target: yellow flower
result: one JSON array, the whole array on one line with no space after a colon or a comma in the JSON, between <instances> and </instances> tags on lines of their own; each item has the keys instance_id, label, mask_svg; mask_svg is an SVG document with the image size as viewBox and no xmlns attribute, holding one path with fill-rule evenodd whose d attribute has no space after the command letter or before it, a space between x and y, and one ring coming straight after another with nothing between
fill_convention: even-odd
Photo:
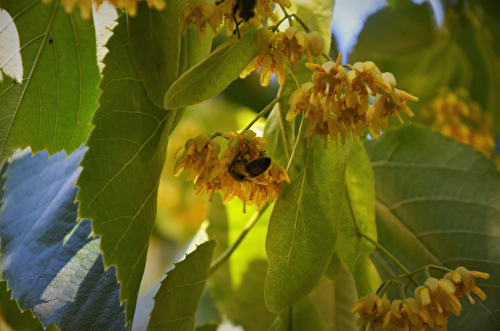
<instances>
[{"instance_id":1,"label":"yellow flower","mask_svg":"<svg viewBox=\"0 0 500 331\"><path fill-rule=\"evenodd\" d=\"M390 301L386 298L380 298L377 294L371 293L366 296L360 299L351 309L352 314L358 313L359 317L357 321L357 326L359 327L364 324L366 326L366 330L372 330L379 331L383 330L383 322L385 314L390 310Z\"/></svg>"},{"instance_id":2,"label":"yellow flower","mask_svg":"<svg viewBox=\"0 0 500 331\"><path fill-rule=\"evenodd\" d=\"M80 7L81 15L82 19L90 19L92 12L92 0L62 0L61 3L67 13L70 14L77 3ZM108 0L109 3L117 7L121 7L126 8L128 15L134 17L137 12L137 2L142 0ZM153 7L158 10L163 10L166 6L165 0L146 0L149 8ZM98 9L103 2L103 0L93 0ZM43 3L48 4L53 0L42 0Z\"/></svg>"},{"instance_id":3,"label":"yellow flower","mask_svg":"<svg viewBox=\"0 0 500 331\"><path fill-rule=\"evenodd\" d=\"M207 23L215 36L218 28L222 22L222 13L219 8L213 1L195 0L184 0L179 6L179 14L180 18L179 27L180 35L182 36L186 34L188 28L190 28L196 25L197 38L199 42L203 42L205 37L205 30Z\"/></svg>"},{"instance_id":4,"label":"yellow flower","mask_svg":"<svg viewBox=\"0 0 500 331\"><path fill-rule=\"evenodd\" d=\"M465 295L470 300L471 304L475 304L475 300L471 297L470 293L471 291L478 295L482 300L486 300L486 296L482 290L474 284L474 279L477 278L489 279L489 274L481 272L475 271L470 271L463 267L459 267L452 273L446 274L445 278L452 282L456 288L456 294L459 299Z\"/></svg>"},{"instance_id":5,"label":"yellow flower","mask_svg":"<svg viewBox=\"0 0 500 331\"><path fill-rule=\"evenodd\" d=\"M400 300L394 300L391 305L391 309L385 314L383 322L383 330L406 331L414 331L429 330L429 326L418 316L419 306L416 300L410 297L405 299L404 301Z\"/></svg>"},{"instance_id":6,"label":"yellow flower","mask_svg":"<svg viewBox=\"0 0 500 331\"><path fill-rule=\"evenodd\" d=\"M241 78L245 78L249 74L260 69L261 73L260 82L262 86L267 86L269 83L271 75L274 73L277 78L280 85L283 85L285 80L285 69L284 64L285 60L283 54L275 50L269 52L269 39L273 34L268 28L261 28L254 34L254 40L259 49L258 55L254 58L240 75Z\"/></svg>"},{"instance_id":7,"label":"yellow flower","mask_svg":"<svg viewBox=\"0 0 500 331\"><path fill-rule=\"evenodd\" d=\"M288 58L291 65L294 69L296 66L296 62L302 58L302 55L305 51L307 58L307 62L312 62L312 57L310 52L308 48L308 36L306 32L300 31L293 27L289 27L284 31L276 33L269 39L271 46L275 48L280 52L286 57Z\"/></svg>"}]
</instances>

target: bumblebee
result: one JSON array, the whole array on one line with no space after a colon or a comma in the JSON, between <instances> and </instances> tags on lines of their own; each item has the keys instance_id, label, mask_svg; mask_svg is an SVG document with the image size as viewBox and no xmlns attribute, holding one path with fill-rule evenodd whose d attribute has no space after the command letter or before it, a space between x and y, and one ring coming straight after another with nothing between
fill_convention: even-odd
<instances>
[{"instance_id":1,"label":"bumblebee","mask_svg":"<svg viewBox=\"0 0 500 331\"><path fill-rule=\"evenodd\" d=\"M256 15L254 11L256 4L257 0L236 0L233 9L232 13L234 21L235 21L236 25L235 31L233 31L233 34L236 33L238 34L238 38L241 38L238 25L243 22L247 22ZM239 15L243 20L239 22L236 21L236 13L239 8ZM224 2L226 0L222 0L214 2L218 5Z\"/></svg>"},{"instance_id":2,"label":"bumblebee","mask_svg":"<svg viewBox=\"0 0 500 331\"><path fill-rule=\"evenodd\" d=\"M242 182L240 181L248 180L248 178L254 178L259 176L269 169L271 165L271 158L263 156L255 159L249 162L242 156L237 156L229 166L228 171L231 176L237 181Z\"/></svg>"}]
</instances>

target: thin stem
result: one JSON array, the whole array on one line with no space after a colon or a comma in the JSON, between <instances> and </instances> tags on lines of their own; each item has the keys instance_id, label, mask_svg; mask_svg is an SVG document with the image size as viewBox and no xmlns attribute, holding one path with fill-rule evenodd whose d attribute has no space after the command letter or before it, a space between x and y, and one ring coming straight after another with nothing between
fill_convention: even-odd
<instances>
[{"instance_id":1,"label":"thin stem","mask_svg":"<svg viewBox=\"0 0 500 331\"><path fill-rule=\"evenodd\" d=\"M218 131L215 132L209 136L209 139L212 140L217 137L220 136L226 139L229 139L225 137L224 137L222 132Z\"/></svg>"},{"instance_id":2,"label":"thin stem","mask_svg":"<svg viewBox=\"0 0 500 331\"><path fill-rule=\"evenodd\" d=\"M296 154L297 148L300 141L301 136L304 124L304 118L303 116L300 124L299 131L299 132L296 140L294 146L290 159L286 168L287 173L289 172L291 165Z\"/></svg>"},{"instance_id":3,"label":"thin stem","mask_svg":"<svg viewBox=\"0 0 500 331\"><path fill-rule=\"evenodd\" d=\"M253 214L250 219L244 227L243 230L235 242L211 265L208 276L210 276L228 260L232 254L241 243L245 237L252 228L257 222L261 216L269 206L267 203L261 210Z\"/></svg>"},{"instance_id":4,"label":"thin stem","mask_svg":"<svg viewBox=\"0 0 500 331\"><path fill-rule=\"evenodd\" d=\"M291 18L291 17L286 10L286 9L282 4L278 4L280 5L280 7L285 15L285 19L287 18L289 22L289 25L292 26L293 26L293 22Z\"/></svg>"},{"instance_id":5,"label":"thin stem","mask_svg":"<svg viewBox=\"0 0 500 331\"><path fill-rule=\"evenodd\" d=\"M333 61L331 62L335 61L327 54L323 52L321 55L327 59L329 61Z\"/></svg>"},{"instance_id":6,"label":"thin stem","mask_svg":"<svg viewBox=\"0 0 500 331\"><path fill-rule=\"evenodd\" d=\"M413 284L414 286L419 287L418 283L414 280L412 273L409 272L393 255L377 242L372 239L364 234L360 232L358 232L359 235L367 240L374 245L392 261L405 273L405 277L408 277Z\"/></svg>"},{"instance_id":7,"label":"thin stem","mask_svg":"<svg viewBox=\"0 0 500 331\"><path fill-rule=\"evenodd\" d=\"M270 102L271 103L259 113L242 131L250 129L253 124L261 117L263 116L270 111L277 102L280 101L280 97L277 98Z\"/></svg>"},{"instance_id":8,"label":"thin stem","mask_svg":"<svg viewBox=\"0 0 500 331\"><path fill-rule=\"evenodd\" d=\"M283 141L284 150L286 158L287 163L289 162L290 158L290 153L288 143L288 139L287 139L283 113L282 102L283 102L282 97L282 96L284 89L282 88L281 87L278 93L278 98L280 98L280 102L278 103L279 121L280 126L281 130L281 133Z\"/></svg>"}]
</instances>

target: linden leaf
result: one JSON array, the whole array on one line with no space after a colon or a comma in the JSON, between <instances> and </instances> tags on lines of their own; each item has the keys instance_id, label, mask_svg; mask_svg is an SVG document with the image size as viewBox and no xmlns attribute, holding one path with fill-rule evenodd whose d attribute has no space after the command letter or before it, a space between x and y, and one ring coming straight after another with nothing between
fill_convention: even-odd
<instances>
[{"instance_id":1,"label":"linden leaf","mask_svg":"<svg viewBox=\"0 0 500 331\"><path fill-rule=\"evenodd\" d=\"M16 79L6 76L0 84L0 166L16 149L30 146L33 153L46 149L52 154L63 149L70 152L76 149L86 140L91 129L89 122L96 107L95 102L100 92L96 88L100 78L96 56L96 39L92 19L85 20L80 17L80 13L77 9L69 16L55 0L49 4L27 0L11 1L1 0L0 5L13 18L7 25L2 24L1 35L9 34L8 48L17 38L19 42L17 50L11 49L9 54L2 54L2 67L19 58L19 53L22 63L22 79ZM9 27L14 24L17 31ZM2 20L7 18L2 14Z\"/></svg>"},{"instance_id":2,"label":"linden leaf","mask_svg":"<svg viewBox=\"0 0 500 331\"><path fill-rule=\"evenodd\" d=\"M147 2L139 2L137 5L137 16L128 18L128 34L130 42L130 48L137 71L149 97L156 107L163 108L164 95L171 85L178 77L179 71L180 38L178 30L178 1L168 1L168 8L161 10L157 10L153 8L149 8Z\"/></svg>"},{"instance_id":3,"label":"linden leaf","mask_svg":"<svg viewBox=\"0 0 500 331\"><path fill-rule=\"evenodd\" d=\"M93 118L94 129L87 142L89 149L81 163L83 170L77 182L80 189L77 196L80 216L91 219L94 233L101 236L101 247L105 266L116 265L118 281L122 284L120 291L120 300L126 302L127 321L131 320L134 314L139 287L144 270L150 237L155 222L158 184L165 160L168 137L171 131L172 124L179 112L175 111L166 111L155 106L147 95L135 67L128 42L126 16L122 14L107 45L109 51L104 60L105 68L100 86L102 93L99 99L99 106Z\"/></svg>"},{"instance_id":4,"label":"linden leaf","mask_svg":"<svg viewBox=\"0 0 500 331\"><path fill-rule=\"evenodd\" d=\"M329 53L331 41L332 39L331 24L334 7L334 1L326 0L310 0L308 1L297 1L297 8L296 13L298 17L302 18L309 28L313 31L318 31L323 38L324 42L323 52Z\"/></svg>"},{"instance_id":5,"label":"linden leaf","mask_svg":"<svg viewBox=\"0 0 500 331\"><path fill-rule=\"evenodd\" d=\"M408 269L412 271L427 264L443 265L452 269L459 266L488 273L492 276L488 280L476 279L476 285L482 289L488 297L484 302L476 297L476 305L471 305L465 297L461 301L463 309L459 318L451 314L448 330L500 330L498 304L500 300L500 242L498 235L500 212L500 175L495 164L473 148L417 125L407 125L385 131L378 140L366 141L365 146L374 172L376 196L376 208L379 243L387 249ZM384 279L401 274L400 270L386 258L379 258L375 262ZM442 277L442 273L436 273L436 277Z\"/></svg>"},{"instance_id":6,"label":"linden leaf","mask_svg":"<svg viewBox=\"0 0 500 331\"><path fill-rule=\"evenodd\" d=\"M199 103L212 97L223 91L232 81L238 78L241 73L257 54L257 46L255 45L253 35L256 29L252 28L238 40L236 35L231 37L200 62L186 72L174 82L165 95L164 104L165 109L174 109Z\"/></svg>"},{"instance_id":7,"label":"linden leaf","mask_svg":"<svg viewBox=\"0 0 500 331\"><path fill-rule=\"evenodd\" d=\"M40 320L44 327L54 322L60 330L126 330L124 306L120 306L119 293L120 287L117 281L114 268L110 268L105 271L99 248L100 239L92 236L91 222L86 219L76 222L78 218L77 210L78 205L74 203L77 190L74 184L81 170L77 165L86 150L80 149L68 156L64 153L57 153L49 158L46 151L32 155L28 153L14 158L7 170L6 190L0 215L0 228L2 263L1 273L2 279L8 280L8 286L21 309L30 309Z\"/></svg>"},{"instance_id":8,"label":"linden leaf","mask_svg":"<svg viewBox=\"0 0 500 331\"><path fill-rule=\"evenodd\" d=\"M316 285L328 266L334 251L341 219L342 204L344 195L345 174L347 161L352 142L348 141L346 147L340 146L336 148L330 146L327 150L323 149L323 141L318 138L311 149L307 149L305 138L301 135L295 158L289 173L291 184L284 185L276 202L271 217L266 240L266 250L269 261L269 267L265 287L265 296L268 309L274 312L280 312L292 306L306 296Z\"/></svg>"},{"instance_id":9,"label":"linden leaf","mask_svg":"<svg viewBox=\"0 0 500 331\"><path fill-rule=\"evenodd\" d=\"M356 323L357 317L350 310L353 305L359 300L356 292L356 288L351 274L345 263L341 263L342 265L339 271L338 277L333 281L323 276L320 281L309 296L318 307L329 330L332 331L340 330L345 331L357 331Z\"/></svg>"},{"instance_id":10,"label":"linden leaf","mask_svg":"<svg viewBox=\"0 0 500 331\"><path fill-rule=\"evenodd\" d=\"M373 172L363 145L361 142L353 144L347 165L346 178L346 196L342 212L342 222L337 243L337 248L340 255L348 267L352 274L355 282L359 297L362 297L371 292L375 292L379 286L381 282L380 278L370 259L370 255L375 247L366 240L360 237L356 228L362 233L375 240L377 239L375 219L375 196Z\"/></svg>"},{"instance_id":11,"label":"linden leaf","mask_svg":"<svg viewBox=\"0 0 500 331\"><path fill-rule=\"evenodd\" d=\"M279 318L270 330L271 331L303 330L328 331L328 329L318 308L308 295L291 308L278 314Z\"/></svg>"},{"instance_id":12,"label":"linden leaf","mask_svg":"<svg viewBox=\"0 0 500 331\"><path fill-rule=\"evenodd\" d=\"M195 315L197 307L207 281L213 254L216 244L215 240L210 240L197 247L195 251L187 255L185 259L180 262L175 264L175 268L167 273L167 277L163 280L160 288L155 297L155 305L151 314L151 318L147 330L154 330L175 331L179 330L192 331L195 327Z\"/></svg>"}]
</instances>

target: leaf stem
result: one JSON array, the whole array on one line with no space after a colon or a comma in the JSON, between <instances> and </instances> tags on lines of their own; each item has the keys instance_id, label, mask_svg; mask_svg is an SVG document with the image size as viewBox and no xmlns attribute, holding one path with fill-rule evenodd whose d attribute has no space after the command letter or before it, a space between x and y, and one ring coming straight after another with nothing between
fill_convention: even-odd
<instances>
[{"instance_id":1,"label":"leaf stem","mask_svg":"<svg viewBox=\"0 0 500 331\"><path fill-rule=\"evenodd\" d=\"M244 227L243 230L237 239L211 266L208 275L209 277L229 259L232 254L241 243L245 237L252 228L257 222L261 216L269 206L267 203L261 210L253 214L251 218Z\"/></svg>"},{"instance_id":2,"label":"leaf stem","mask_svg":"<svg viewBox=\"0 0 500 331\"><path fill-rule=\"evenodd\" d=\"M261 117L263 116L271 110L278 101L280 101L280 97L277 97L277 98L270 102L268 106L261 111L242 131L250 129L255 122Z\"/></svg>"},{"instance_id":3,"label":"leaf stem","mask_svg":"<svg viewBox=\"0 0 500 331\"><path fill-rule=\"evenodd\" d=\"M402 277L407 277L413 284L413 285L417 287L420 285L414 280L413 275L413 273L410 273L393 255L377 242L364 234L358 231L359 235L367 240L374 245L392 261L406 274Z\"/></svg>"},{"instance_id":4,"label":"leaf stem","mask_svg":"<svg viewBox=\"0 0 500 331\"><path fill-rule=\"evenodd\" d=\"M278 98L280 98L280 102L278 104L279 122L281 130L281 133L283 141L284 150L287 162L291 161L290 160L290 153L288 144L288 140L286 134L285 124L284 121L282 104L283 100L282 101L283 88L280 88L279 92L278 93Z\"/></svg>"},{"instance_id":5,"label":"leaf stem","mask_svg":"<svg viewBox=\"0 0 500 331\"><path fill-rule=\"evenodd\" d=\"M287 173L289 172L291 165L296 154L297 148L300 141L301 136L304 124L304 117L302 117L299 129L298 135L293 148L292 153L288 162L286 169Z\"/></svg>"}]
</instances>

